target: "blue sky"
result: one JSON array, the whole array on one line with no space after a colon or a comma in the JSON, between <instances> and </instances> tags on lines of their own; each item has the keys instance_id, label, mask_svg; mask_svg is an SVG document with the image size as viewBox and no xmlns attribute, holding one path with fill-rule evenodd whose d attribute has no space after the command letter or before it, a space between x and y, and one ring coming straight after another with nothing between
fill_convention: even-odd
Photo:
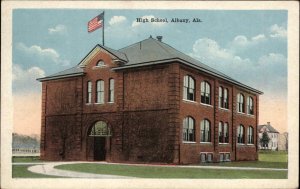
<instances>
[{"instance_id":1,"label":"blue sky","mask_svg":"<svg viewBox=\"0 0 300 189\"><path fill-rule=\"evenodd\" d=\"M264 92L263 98L278 98L286 100L287 86L287 11L283 10L167 10L128 10L106 9L105 14L105 45L114 49L118 49L145 39L151 35L154 37L158 35L163 36L163 42L240 81ZM79 63L92 48L98 43L102 44L102 29L97 30L92 33L87 33L87 22L104 10L74 9L14 9L13 14L13 38L12 42L13 58L13 94L17 95L27 93L40 93L42 87L35 79L72 67ZM137 23L135 18L167 18L170 23ZM171 18L200 18L202 23L171 23Z\"/></svg>"}]
</instances>

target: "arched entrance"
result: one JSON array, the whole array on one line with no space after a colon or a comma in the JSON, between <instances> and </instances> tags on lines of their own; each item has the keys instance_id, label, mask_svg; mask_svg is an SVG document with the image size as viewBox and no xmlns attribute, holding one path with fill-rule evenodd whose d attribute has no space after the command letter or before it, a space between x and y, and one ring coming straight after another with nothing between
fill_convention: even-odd
<instances>
[{"instance_id":1,"label":"arched entrance","mask_svg":"<svg viewBox=\"0 0 300 189\"><path fill-rule=\"evenodd\" d=\"M89 133L89 137L92 137L93 155L93 159L97 161L105 161L106 159L106 155L108 147L107 145L107 141L106 139L111 136L111 131L106 122L100 121L99 121L94 124Z\"/></svg>"}]
</instances>

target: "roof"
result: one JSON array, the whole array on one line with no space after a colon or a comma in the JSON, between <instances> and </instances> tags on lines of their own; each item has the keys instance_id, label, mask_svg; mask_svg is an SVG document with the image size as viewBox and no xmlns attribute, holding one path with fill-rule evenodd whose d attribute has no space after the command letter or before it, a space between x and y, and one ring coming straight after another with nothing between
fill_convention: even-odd
<instances>
[{"instance_id":1,"label":"roof","mask_svg":"<svg viewBox=\"0 0 300 189\"><path fill-rule=\"evenodd\" d=\"M258 131L259 131L264 127L266 127L269 131L271 133L279 133L277 130L270 125L266 124L268 125L258 125Z\"/></svg>"},{"instance_id":2,"label":"roof","mask_svg":"<svg viewBox=\"0 0 300 189\"><path fill-rule=\"evenodd\" d=\"M80 76L85 74L82 68L81 68L77 66L70 68L60 72L41 78L39 78L36 80L43 81L58 79L70 77Z\"/></svg>"},{"instance_id":3,"label":"roof","mask_svg":"<svg viewBox=\"0 0 300 189\"><path fill-rule=\"evenodd\" d=\"M179 51L172 47L167 44L157 40L151 37L141 41L120 49L119 50L115 50L105 46L100 45L96 45L88 54L77 66L79 67L83 65L87 58L94 52L96 48L101 48L113 55L118 59L124 63L117 66L112 70L119 70L138 67L152 65L168 63L173 62L179 62L209 74L220 78L230 82L258 94L264 94L262 92L239 82L219 71L210 67L203 63ZM66 70L55 75L65 77L64 72L68 70ZM44 78L41 78L40 81L44 81ZM79 70L74 69L75 72ZM48 81L50 76L48 76Z\"/></svg>"}]
</instances>

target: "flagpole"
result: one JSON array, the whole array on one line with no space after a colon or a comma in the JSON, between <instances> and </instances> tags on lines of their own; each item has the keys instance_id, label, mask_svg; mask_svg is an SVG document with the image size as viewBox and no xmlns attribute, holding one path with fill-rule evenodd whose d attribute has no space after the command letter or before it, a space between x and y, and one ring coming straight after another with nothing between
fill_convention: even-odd
<instances>
[{"instance_id":1,"label":"flagpole","mask_svg":"<svg viewBox=\"0 0 300 189\"><path fill-rule=\"evenodd\" d=\"M103 47L104 45L104 21L105 23L104 16L105 18L104 14L105 12L103 10L103 24L102 33L102 37Z\"/></svg>"}]
</instances>

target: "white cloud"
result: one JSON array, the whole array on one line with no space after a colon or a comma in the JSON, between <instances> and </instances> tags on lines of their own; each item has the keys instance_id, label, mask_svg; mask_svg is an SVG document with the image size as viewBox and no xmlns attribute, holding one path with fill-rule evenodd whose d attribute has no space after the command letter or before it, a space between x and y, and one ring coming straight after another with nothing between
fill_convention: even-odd
<instances>
[{"instance_id":1,"label":"white cloud","mask_svg":"<svg viewBox=\"0 0 300 189\"><path fill-rule=\"evenodd\" d=\"M275 38L283 38L287 37L287 31L283 26L279 26L276 24L275 24L271 26L270 29L270 37Z\"/></svg>"},{"instance_id":2,"label":"white cloud","mask_svg":"<svg viewBox=\"0 0 300 189\"><path fill-rule=\"evenodd\" d=\"M154 26L162 26L166 24L165 22L151 22L151 18L152 19L156 18L152 15L146 15L139 18L143 19L147 19L149 22L150 23ZM137 22L137 20L136 20L132 22L132 27L136 27L140 25L141 23L142 22Z\"/></svg>"},{"instance_id":3,"label":"white cloud","mask_svg":"<svg viewBox=\"0 0 300 189\"><path fill-rule=\"evenodd\" d=\"M125 22L127 20L126 17L122 16L114 16L110 19L109 23L111 26L114 25Z\"/></svg>"},{"instance_id":4,"label":"white cloud","mask_svg":"<svg viewBox=\"0 0 300 189\"><path fill-rule=\"evenodd\" d=\"M61 59L59 53L54 50L55 49L47 48L43 49L42 47L36 45L30 46L32 47L27 47L26 45L22 43L18 43L16 48L23 52L29 55L36 56L43 59L48 60L50 60L57 64L59 64L65 66L69 65L69 61Z\"/></svg>"},{"instance_id":5,"label":"white cloud","mask_svg":"<svg viewBox=\"0 0 300 189\"><path fill-rule=\"evenodd\" d=\"M16 64L13 64L12 70L12 74L13 88L16 92L27 91L40 91L40 85L38 81L35 80L38 78L45 77L45 71L38 67L32 67L28 69L24 69L20 66Z\"/></svg>"},{"instance_id":6,"label":"white cloud","mask_svg":"<svg viewBox=\"0 0 300 189\"><path fill-rule=\"evenodd\" d=\"M216 69L242 82L255 88L260 89L267 93L272 93L276 91L282 95L286 95L287 79L287 60L285 56L281 54L271 53L262 56L256 61L252 60L248 58L243 58L239 56L236 52L229 49L223 48L215 41L211 39L206 38L202 38L195 41L193 47L193 51L190 55L211 67ZM241 44L249 42L249 40L242 36L235 39ZM260 36L256 38L262 38Z\"/></svg>"},{"instance_id":7,"label":"white cloud","mask_svg":"<svg viewBox=\"0 0 300 189\"><path fill-rule=\"evenodd\" d=\"M60 25L56 25L56 26L52 28L48 28L49 35L50 34L66 34L67 33L67 29L66 26L59 24Z\"/></svg>"},{"instance_id":8,"label":"white cloud","mask_svg":"<svg viewBox=\"0 0 300 189\"><path fill-rule=\"evenodd\" d=\"M242 50L256 45L266 40L266 36L263 34L259 34L249 39L245 36L241 35L236 36L230 44L231 51L232 50L236 51L240 51Z\"/></svg>"}]
</instances>

